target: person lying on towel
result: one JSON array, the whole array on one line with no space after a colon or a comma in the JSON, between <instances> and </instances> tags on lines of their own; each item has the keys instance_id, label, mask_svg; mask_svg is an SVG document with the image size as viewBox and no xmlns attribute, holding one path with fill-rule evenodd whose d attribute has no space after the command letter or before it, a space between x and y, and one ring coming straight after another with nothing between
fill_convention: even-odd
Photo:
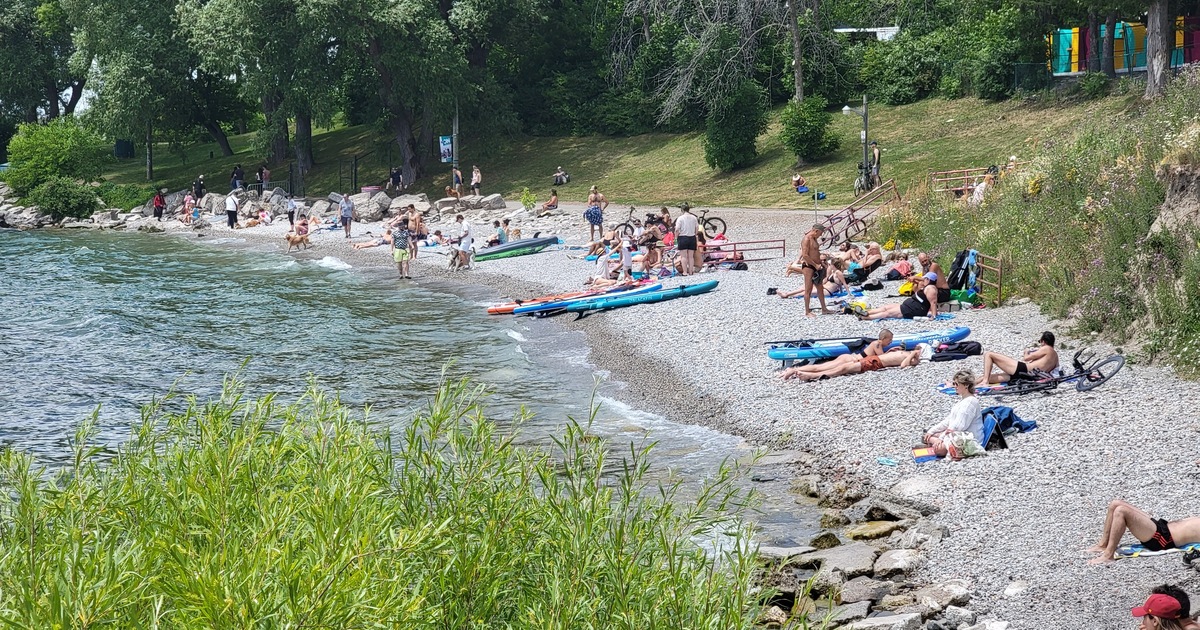
<instances>
[{"instance_id":1,"label":"person lying on towel","mask_svg":"<svg viewBox=\"0 0 1200 630\"><path fill-rule=\"evenodd\" d=\"M858 360L847 360L789 368L780 375L785 380L794 379L802 381L821 380L846 375L857 374L895 367L905 368L917 365L921 359L921 347L926 344L921 344L910 352L898 348L880 355L866 356Z\"/></svg>"},{"instance_id":2,"label":"person lying on towel","mask_svg":"<svg viewBox=\"0 0 1200 630\"><path fill-rule=\"evenodd\" d=\"M936 273L930 272L917 279L913 295L902 302L889 304L862 312L856 313L860 320L873 320L898 318L911 319L921 316L928 316L931 320L937 318L938 290L936 284L938 277Z\"/></svg>"},{"instance_id":3,"label":"person lying on towel","mask_svg":"<svg viewBox=\"0 0 1200 630\"><path fill-rule=\"evenodd\" d=\"M1149 551L1162 551L1200 542L1200 516L1169 522L1164 519L1153 518L1145 512L1122 500L1113 500L1108 506L1101 536L1097 544L1084 551L1101 554L1088 562L1092 565L1111 562L1123 536L1127 530Z\"/></svg>"}]
</instances>

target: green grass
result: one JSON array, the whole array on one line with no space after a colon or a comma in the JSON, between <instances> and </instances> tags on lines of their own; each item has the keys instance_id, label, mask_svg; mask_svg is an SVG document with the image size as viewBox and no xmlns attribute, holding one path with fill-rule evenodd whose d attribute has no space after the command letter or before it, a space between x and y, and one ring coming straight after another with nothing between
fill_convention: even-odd
<instances>
[{"instance_id":1,"label":"green grass","mask_svg":"<svg viewBox=\"0 0 1200 630\"><path fill-rule=\"evenodd\" d=\"M746 496L734 488L732 469L723 466L689 501L677 495L679 482L652 488L645 479L648 449L627 447L619 458L573 421L550 449L516 447L517 438L486 418L478 390L461 381L444 385L422 413L395 438L377 431L334 399L312 388L294 405L241 398L239 384L229 383L219 401L191 401L181 413L166 413L162 404L147 407L137 432L109 459L87 444L93 424L85 424L76 437L74 465L54 473L38 468L30 457L10 450L0 453L0 624L23 628L487 628L751 628L758 609L751 581L757 567L737 512ZM695 543L722 535L727 545L710 556Z\"/></svg>"},{"instance_id":2,"label":"green grass","mask_svg":"<svg viewBox=\"0 0 1200 630\"><path fill-rule=\"evenodd\" d=\"M589 186L598 185L612 203L648 205L677 204L686 200L696 205L783 208L811 207L812 201L795 194L788 186L796 162L778 141L778 111L774 112L770 129L759 139L760 157L755 166L728 174L715 172L704 163L701 134L649 134L631 137L518 138L473 154L469 141L462 148L462 169L469 175L470 164L479 163L485 175L485 192L500 192L515 201L526 186L542 201L549 196L550 176L559 164L572 174L572 184L558 188L563 201L583 201ZM871 138L879 141L883 154L883 178L894 178L903 192L924 179L929 171L1003 164L1011 154L1027 158L1038 146L1085 121L1111 116L1126 109L1133 97L1112 97L1102 100L1051 106L1003 102L932 99L901 107L871 106ZM315 131L314 146L318 163L305 182L309 197L348 187L337 170L355 154L371 154L360 163L359 186L383 183L389 164L388 143L367 126ZM860 117L838 115L833 123L844 140L842 148L828 159L800 168L812 189L828 193L824 207L845 205L853 200L853 182L861 156ZM236 156L207 160L216 145L202 144L187 148L188 164L160 149L156 176L173 189L185 187L199 172L206 173L212 190L223 190L234 164L240 161L250 174L258 164L249 152L250 136L231 137ZM134 158L108 175L113 181L134 183L144 180L144 163ZM419 188L434 197L449 182L442 165L434 165L439 174L421 180ZM275 166L273 178L286 178L287 166Z\"/></svg>"}]
</instances>

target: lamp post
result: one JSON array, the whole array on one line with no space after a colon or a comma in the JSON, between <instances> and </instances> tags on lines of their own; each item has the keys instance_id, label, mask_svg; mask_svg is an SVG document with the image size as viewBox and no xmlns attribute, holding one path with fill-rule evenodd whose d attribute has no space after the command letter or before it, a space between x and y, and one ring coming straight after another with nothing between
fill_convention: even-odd
<instances>
[{"instance_id":1,"label":"lamp post","mask_svg":"<svg viewBox=\"0 0 1200 630\"><path fill-rule=\"evenodd\" d=\"M867 95L864 93L861 110L851 107L847 105L842 108L842 114L847 115L856 114L862 118L863 126L861 133L861 140L863 155L862 165L865 170L869 167L868 140L869 124Z\"/></svg>"}]
</instances>

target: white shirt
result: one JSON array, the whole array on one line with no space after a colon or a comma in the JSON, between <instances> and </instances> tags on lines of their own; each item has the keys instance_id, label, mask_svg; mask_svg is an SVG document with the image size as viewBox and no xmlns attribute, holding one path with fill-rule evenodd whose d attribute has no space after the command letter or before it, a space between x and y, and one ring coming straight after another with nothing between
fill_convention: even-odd
<instances>
[{"instance_id":1,"label":"white shirt","mask_svg":"<svg viewBox=\"0 0 1200 630\"><path fill-rule=\"evenodd\" d=\"M238 208L237 199L231 195L226 198L225 204L227 212L236 212Z\"/></svg>"},{"instance_id":2,"label":"white shirt","mask_svg":"<svg viewBox=\"0 0 1200 630\"><path fill-rule=\"evenodd\" d=\"M464 220L460 225L461 232L460 233L460 238L459 249L462 251L469 251L473 240L470 225Z\"/></svg>"},{"instance_id":3,"label":"white shirt","mask_svg":"<svg viewBox=\"0 0 1200 630\"><path fill-rule=\"evenodd\" d=\"M677 236L695 237L697 235L698 223L697 218L689 212L685 212L676 218L675 222L675 230Z\"/></svg>"},{"instance_id":4,"label":"white shirt","mask_svg":"<svg viewBox=\"0 0 1200 630\"><path fill-rule=\"evenodd\" d=\"M928 434L935 434L947 430L958 432L969 432L977 440L981 440L983 436L983 423L981 415L981 410L978 398L973 394L962 399L954 405L946 418L929 429Z\"/></svg>"}]
</instances>

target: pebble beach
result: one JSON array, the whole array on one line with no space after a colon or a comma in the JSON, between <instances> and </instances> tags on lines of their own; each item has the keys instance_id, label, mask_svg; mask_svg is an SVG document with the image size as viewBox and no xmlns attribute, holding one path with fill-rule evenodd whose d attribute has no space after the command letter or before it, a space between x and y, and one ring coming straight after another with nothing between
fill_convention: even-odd
<instances>
[{"instance_id":1,"label":"pebble beach","mask_svg":"<svg viewBox=\"0 0 1200 630\"><path fill-rule=\"evenodd\" d=\"M1176 583L1200 602L1200 577L1173 554L1089 566L1083 549L1097 542L1108 502L1118 497L1169 521L1200 513L1200 419L1194 411L1197 384L1177 378L1170 369L1128 361L1125 368L1101 387L1083 394L1068 385L1050 393L982 400L984 404L1010 405L1022 419L1038 422L1037 430L1008 437L1009 448L957 462L914 463L910 453L925 429L943 418L956 400L935 389L958 369L982 370L981 357L804 383L781 380L763 342L781 339L875 336L885 326L897 334L966 325L984 349L1018 357L1046 329L1057 334L1064 368L1077 348L1091 347L1099 357L1123 350L1102 340L1072 338L1069 323L1049 320L1028 302L955 313L953 321L860 321L844 314L804 318L802 301L767 295L767 289L794 290L802 285L799 276L783 277L783 266L796 257L803 232L814 222L815 211L720 209L731 241L786 239L786 254L749 263L749 271L720 271L663 280L666 287L718 279L718 289L706 295L594 314L582 319L560 315L560 325L585 332L590 343L589 361L625 384L626 400L679 422L703 425L737 435L771 452L805 454L781 459L799 502L823 496L823 502L838 508L876 492L931 508L924 519L949 535L934 538L893 536L864 541L877 553L911 547L916 551L889 609L892 625L869 625L888 616L848 622L847 628L920 628L929 620L959 620L945 627L1037 629L1130 628L1137 623L1129 614L1155 584ZM539 254L477 263L472 270L449 272L439 250L421 248L409 282L448 281L488 286L502 296L521 298L579 289L596 265L578 258L582 251L556 247ZM537 220L511 204L504 210L464 210L479 245L491 231L491 220L509 216L525 236L555 234L571 246L583 245L589 233L580 206L563 205L555 216ZM384 233L381 223L356 223L352 240L331 229L314 235L309 249L291 254L305 258L334 257L356 267L394 267L387 246L354 251L349 245ZM217 215L210 228L197 233L173 220L163 223L168 233L204 240L237 238L286 248L287 218L277 218L273 225L230 231ZM919 586L963 585L970 594L955 598L954 608L971 612L969 619L926 608L919 597L904 598ZM872 307L895 300L896 283L863 296ZM453 211L428 226L454 235ZM623 219L627 209L612 205L605 223ZM807 547L809 540L770 541L763 545ZM833 581L855 579L860 571L845 571ZM845 545L861 545L836 531ZM873 614L885 608L874 600Z\"/></svg>"}]
</instances>

